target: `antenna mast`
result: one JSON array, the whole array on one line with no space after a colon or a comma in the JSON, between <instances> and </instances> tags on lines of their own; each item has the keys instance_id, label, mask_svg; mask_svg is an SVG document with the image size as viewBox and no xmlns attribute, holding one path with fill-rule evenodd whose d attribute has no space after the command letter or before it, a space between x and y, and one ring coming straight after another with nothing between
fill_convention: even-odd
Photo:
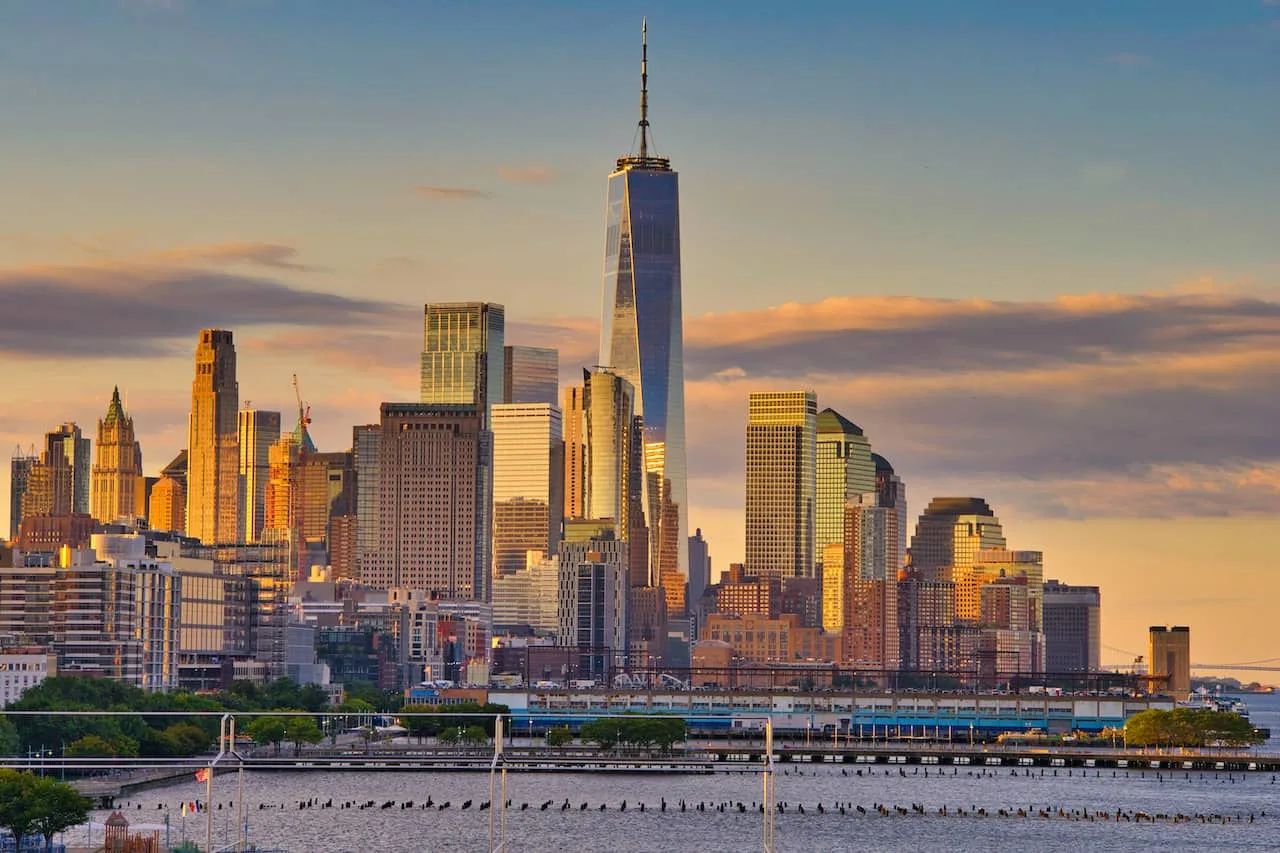
<instances>
[{"instance_id":1,"label":"antenna mast","mask_svg":"<svg viewBox=\"0 0 1280 853\"><path fill-rule=\"evenodd\" d=\"M640 116L639 126L640 130L640 141L639 156L642 160L647 157L647 141L649 123L647 117L647 15L642 20L642 52L641 75Z\"/></svg>"}]
</instances>

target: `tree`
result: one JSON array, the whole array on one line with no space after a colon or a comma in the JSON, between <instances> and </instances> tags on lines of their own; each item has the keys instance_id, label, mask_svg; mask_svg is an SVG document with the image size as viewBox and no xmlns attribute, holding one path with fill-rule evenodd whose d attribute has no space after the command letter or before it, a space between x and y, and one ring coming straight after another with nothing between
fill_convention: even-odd
<instances>
[{"instance_id":1,"label":"tree","mask_svg":"<svg viewBox=\"0 0 1280 853\"><path fill-rule=\"evenodd\" d=\"M416 714L428 714L439 713L441 709L437 706L423 705L406 705L401 710L401 720L409 735L417 738L420 744L424 738L438 734L442 725L440 718L428 716L412 716Z\"/></svg>"},{"instance_id":2,"label":"tree","mask_svg":"<svg viewBox=\"0 0 1280 853\"><path fill-rule=\"evenodd\" d=\"M46 848L52 850L54 835L87 820L91 803L71 786L50 777L34 778L29 783L33 829L45 838Z\"/></svg>"},{"instance_id":3,"label":"tree","mask_svg":"<svg viewBox=\"0 0 1280 853\"><path fill-rule=\"evenodd\" d=\"M462 736L459 727L455 726L448 726L440 731L438 737L438 742L442 744L454 744L458 743Z\"/></svg>"},{"instance_id":4,"label":"tree","mask_svg":"<svg viewBox=\"0 0 1280 853\"><path fill-rule=\"evenodd\" d=\"M621 731L620 721L616 719L597 719L583 724L580 730L581 738L585 741L597 743L601 749L610 750L619 742Z\"/></svg>"},{"instance_id":5,"label":"tree","mask_svg":"<svg viewBox=\"0 0 1280 853\"><path fill-rule=\"evenodd\" d=\"M546 744L550 747L560 747L568 744L573 741L573 732L567 727L559 727L548 730L546 736Z\"/></svg>"},{"instance_id":6,"label":"tree","mask_svg":"<svg viewBox=\"0 0 1280 853\"><path fill-rule=\"evenodd\" d=\"M7 717L0 716L0 755L15 755L21 751L21 744L18 731L11 720Z\"/></svg>"},{"instance_id":7,"label":"tree","mask_svg":"<svg viewBox=\"0 0 1280 853\"><path fill-rule=\"evenodd\" d=\"M212 742L206 731L195 725L188 723L176 723L165 729L163 733L173 746L174 754L180 756L192 756L209 750Z\"/></svg>"},{"instance_id":8,"label":"tree","mask_svg":"<svg viewBox=\"0 0 1280 853\"><path fill-rule=\"evenodd\" d=\"M33 777L28 773L5 768L0 770L0 828L8 831L19 845L22 838L32 834L35 823L35 816L32 811L29 797L30 781Z\"/></svg>"},{"instance_id":9,"label":"tree","mask_svg":"<svg viewBox=\"0 0 1280 853\"><path fill-rule=\"evenodd\" d=\"M280 744L284 741L286 734L286 725L283 719L279 717L257 717L250 722L245 732L257 743L273 745L275 754L279 756Z\"/></svg>"},{"instance_id":10,"label":"tree","mask_svg":"<svg viewBox=\"0 0 1280 853\"><path fill-rule=\"evenodd\" d=\"M295 756L299 755L303 744L315 744L323 740L323 733L313 717L304 715L298 715L286 718L284 723L288 741L294 745L294 752Z\"/></svg>"},{"instance_id":11,"label":"tree","mask_svg":"<svg viewBox=\"0 0 1280 853\"><path fill-rule=\"evenodd\" d=\"M87 735L73 741L66 746L65 753L66 757L87 758L98 758L115 757L117 753L115 744L98 735Z\"/></svg>"},{"instance_id":12,"label":"tree","mask_svg":"<svg viewBox=\"0 0 1280 853\"><path fill-rule=\"evenodd\" d=\"M464 730L461 737L464 743L471 745L480 745L487 744L490 739L490 734L486 732L483 726L477 725L471 725Z\"/></svg>"}]
</instances>

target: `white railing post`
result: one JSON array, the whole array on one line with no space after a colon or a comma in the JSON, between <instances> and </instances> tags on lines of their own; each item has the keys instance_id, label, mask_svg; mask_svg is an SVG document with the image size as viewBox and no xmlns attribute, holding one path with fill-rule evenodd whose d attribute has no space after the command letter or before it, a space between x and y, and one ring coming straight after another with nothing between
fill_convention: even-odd
<instances>
[{"instance_id":1,"label":"white railing post","mask_svg":"<svg viewBox=\"0 0 1280 853\"><path fill-rule=\"evenodd\" d=\"M765 719L764 761L762 774L763 780L763 831L762 847L763 853L774 853L774 816L775 806L774 801L773 732L772 717Z\"/></svg>"}]
</instances>

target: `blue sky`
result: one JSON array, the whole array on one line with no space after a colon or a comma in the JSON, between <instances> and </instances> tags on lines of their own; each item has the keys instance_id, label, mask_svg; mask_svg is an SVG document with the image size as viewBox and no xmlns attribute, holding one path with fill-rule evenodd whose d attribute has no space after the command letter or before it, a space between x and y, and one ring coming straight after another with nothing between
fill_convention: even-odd
<instances>
[{"instance_id":1,"label":"blue sky","mask_svg":"<svg viewBox=\"0 0 1280 853\"><path fill-rule=\"evenodd\" d=\"M640 14L649 15L652 123L657 144L680 171L690 414L691 523L706 529L717 568L742 556L742 436L747 392L804 386L860 424L905 477L914 509L938 493L982 494L992 500L1016 548L1046 547L1050 574L1109 587L1112 645L1131 649L1147 623L1189 621L1222 638L1280 592L1280 438L1280 260L1275 227L1280 211L1280 1L1180 2L594 3L321 2L317 0L0 0L0 367L7 382L0 445L29 444L62 419L93 425L118 382L136 415L149 471L183 447L194 331L209 324L233 327L240 352L241 399L289 411L291 373L299 372L323 449L348 446L350 425L376 419L378 400L413 398L422 302L480 298L506 303L512 341L560 345L565 376L596 359L605 177L636 133ZM1216 578L1258 594L1213 606L1178 592L1158 601L1143 592L1161 566L1179 591L1201 582L1207 542L1223 542ZM1259 633L1245 658L1265 657L1269 641Z\"/></svg>"}]
</instances>

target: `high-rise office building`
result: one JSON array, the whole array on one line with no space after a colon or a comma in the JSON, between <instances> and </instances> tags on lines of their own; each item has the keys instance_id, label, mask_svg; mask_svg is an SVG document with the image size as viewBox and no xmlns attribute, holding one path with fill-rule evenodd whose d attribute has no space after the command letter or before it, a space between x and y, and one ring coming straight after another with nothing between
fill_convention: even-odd
<instances>
[{"instance_id":1,"label":"high-rise office building","mask_svg":"<svg viewBox=\"0 0 1280 853\"><path fill-rule=\"evenodd\" d=\"M554 403L537 402L494 405L491 411L491 428L493 447L493 569L495 576L514 572L526 566L526 551L539 551L545 556L555 555L563 518L563 452L561 411Z\"/></svg>"},{"instance_id":2,"label":"high-rise office building","mask_svg":"<svg viewBox=\"0 0 1280 853\"><path fill-rule=\"evenodd\" d=\"M699 602L711 580L711 560L708 543L703 537L700 527L688 538L689 557L688 599L691 604Z\"/></svg>"},{"instance_id":3,"label":"high-rise office building","mask_svg":"<svg viewBox=\"0 0 1280 853\"><path fill-rule=\"evenodd\" d=\"M642 418L644 479L641 495L650 544L650 574L668 588L668 601L682 600L687 576L687 470L685 440L684 384L678 176L668 159L651 152L647 96L647 34L642 45L639 152L619 158L608 180L602 333L599 362L630 382L635 390L635 414Z\"/></svg>"},{"instance_id":4,"label":"high-rise office building","mask_svg":"<svg viewBox=\"0 0 1280 853\"><path fill-rule=\"evenodd\" d=\"M45 435L44 447L39 458L31 465L21 503L23 519L38 517L60 517L88 514L91 472L90 458L91 442L82 436L79 427L74 423L65 423Z\"/></svg>"},{"instance_id":5,"label":"high-rise office building","mask_svg":"<svg viewBox=\"0 0 1280 853\"><path fill-rule=\"evenodd\" d=\"M363 578L365 569L373 566L378 548L379 468L379 451L381 435L381 424L353 426L353 448L356 479L356 517L355 572L357 577Z\"/></svg>"},{"instance_id":6,"label":"high-rise office building","mask_svg":"<svg viewBox=\"0 0 1280 853\"><path fill-rule=\"evenodd\" d=\"M1043 553L1039 551L996 549L990 549L977 552L972 578L979 585L990 583L1003 577L1025 579L1028 597L1027 631L1043 631L1043 604L1044 574Z\"/></svg>"},{"instance_id":7,"label":"high-rise office building","mask_svg":"<svg viewBox=\"0 0 1280 853\"><path fill-rule=\"evenodd\" d=\"M104 523L146 517L145 484L140 446L136 439L132 418L124 410L118 388L115 388L104 419L99 420L95 462L91 477L91 516Z\"/></svg>"},{"instance_id":8,"label":"high-rise office building","mask_svg":"<svg viewBox=\"0 0 1280 853\"><path fill-rule=\"evenodd\" d=\"M558 642L563 646L576 647L579 652L579 676L608 679L613 666L625 660L629 645L627 609L630 588L626 568L619 559L610 560L600 552L588 552L583 560L574 555L561 555L559 564L558 605Z\"/></svg>"},{"instance_id":9,"label":"high-rise office building","mask_svg":"<svg viewBox=\"0 0 1280 853\"><path fill-rule=\"evenodd\" d=\"M10 504L10 521L8 535L10 539L17 540L23 516L23 502L32 470L39 460L39 456L33 446L27 452L18 447L11 459Z\"/></svg>"},{"instance_id":10,"label":"high-rise office building","mask_svg":"<svg viewBox=\"0 0 1280 853\"><path fill-rule=\"evenodd\" d=\"M189 430L186 493L186 534L210 545L237 542L243 529L239 521L238 384L236 378L236 357L232 332L225 330L203 329L195 353L196 370L193 382Z\"/></svg>"},{"instance_id":11,"label":"high-rise office building","mask_svg":"<svg viewBox=\"0 0 1280 853\"><path fill-rule=\"evenodd\" d=\"M588 468L585 396L587 387L575 385L565 389L562 414L564 443L564 518L578 519L587 517L587 492Z\"/></svg>"},{"instance_id":12,"label":"high-rise office building","mask_svg":"<svg viewBox=\"0 0 1280 853\"><path fill-rule=\"evenodd\" d=\"M384 403L381 408L379 452L379 480L378 545L375 563L364 572L364 583L375 588L386 589L396 587L427 592L443 599L488 599L490 564L492 486L490 433L484 427L480 406Z\"/></svg>"},{"instance_id":13,"label":"high-rise office building","mask_svg":"<svg viewBox=\"0 0 1280 853\"><path fill-rule=\"evenodd\" d=\"M751 393L747 431L746 506L746 569L752 575L780 577L815 577L816 423L817 418L816 395L812 392L785 392Z\"/></svg>"},{"instance_id":14,"label":"high-rise office building","mask_svg":"<svg viewBox=\"0 0 1280 853\"><path fill-rule=\"evenodd\" d=\"M518 403L544 403L554 406L559 406L559 367L558 350L551 348L511 345L504 348L504 378L502 402L509 404Z\"/></svg>"},{"instance_id":15,"label":"high-rise office building","mask_svg":"<svg viewBox=\"0 0 1280 853\"><path fill-rule=\"evenodd\" d=\"M1149 653L1148 657L1151 677L1151 691L1164 693L1180 700L1186 700L1191 694L1191 675L1190 628L1185 626L1151 626L1149 630Z\"/></svg>"},{"instance_id":16,"label":"high-rise office building","mask_svg":"<svg viewBox=\"0 0 1280 853\"><path fill-rule=\"evenodd\" d=\"M1096 586L1067 585L1051 578L1043 583L1043 631L1045 639L1046 671L1050 673L1075 673L1100 671L1101 663L1100 604L1100 589Z\"/></svg>"},{"instance_id":17,"label":"high-rise office building","mask_svg":"<svg viewBox=\"0 0 1280 853\"><path fill-rule=\"evenodd\" d=\"M862 429L831 408L826 408L817 415L816 464L815 555L820 563L826 546L842 541L845 523L846 502L850 502L874 504L876 491L875 464L871 456L870 443Z\"/></svg>"},{"instance_id":18,"label":"high-rise office building","mask_svg":"<svg viewBox=\"0 0 1280 853\"><path fill-rule=\"evenodd\" d=\"M905 485L886 458L876 453L871 453L875 471L875 480L878 506L891 510L891 538L894 548L895 572L903 567L906 558L909 521Z\"/></svg>"},{"instance_id":19,"label":"high-rise office building","mask_svg":"<svg viewBox=\"0 0 1280 853\"><path fill-rule=\"evenodd\" d=\"M641 419L634 414L634 389L626 379L607 369L584 370L583 401L585 428L585 490L584 501L586 517L593 520L609 520L617 539L626 542L629 550L629 578L632 586L654 586L658 579L654 576L650 532L643 495Z\"/></svg>"},{"instance_id":20,"label":"high-rise office building","mask_svg":"<svg viewBox=\"0 0 1280 853\"><path fill-rule=\"evenodd\" d=\"M238 413L239 479L240 498L243 504L241 514L243 521L242 541L249 543L258 542L264 526L265 516L264 502L269 472L269 459L270 449L281 437L281 412L252 409L240 409Z\"/></svg>"},{"instance_id":21,"label":"high-rise office building","mask_svg":"<svg viewBox=\"0 0 1280 853\"><path fill-rule=\"evenodd\" d=\"M1006 543L1001 524L985 500L974 497L939 497L932 500L919 519L911 543L911 566L926 580L950 582L957 580L957 573L964 575L971 573L977 561L978 551L1005 548Z\"/></svg>"},{"instance_id":22,"label":"high-rise office building","mask_svg":"<svg viewBox=\"0 0 1280 853\"><path fill-rule=\"evenodd\" d=\"M504 307L498 304L479 302L461 303L429 303L424 306L424 347L421 359L421 403L445 406L480 405L482 427L487 428L489 407L504 400Z\"/></svg>"},{"instance_id":23,"label":"high-rise office building","mask_svg":"<svg viewBox=\"0 0 1280 853\"><path fill-rule=\"evenodd\" d=\"M186 492L186 485L188 454L186 450L182 450L165 466L161 469L160 477L151 490L148 505L148 525L151 529L185 534Z\"/></svg>"}]
</instances>

